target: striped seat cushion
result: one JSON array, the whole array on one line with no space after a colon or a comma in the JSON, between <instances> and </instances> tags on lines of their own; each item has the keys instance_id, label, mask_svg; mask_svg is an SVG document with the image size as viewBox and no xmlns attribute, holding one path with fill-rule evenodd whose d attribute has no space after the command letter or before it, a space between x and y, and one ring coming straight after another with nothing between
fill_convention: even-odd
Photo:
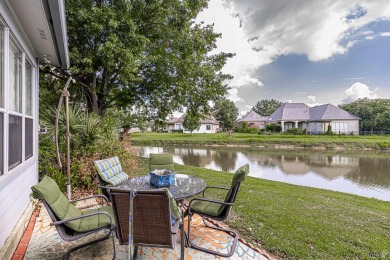
<instances>
[{"instance_id":1,"label":"striped seat cushion","mask_svg":"<svg viewBox=\"0 0 390 260\"><path fill-rule=\"evenodd\" d=\"M114 186L118 186L119 185L124 181L128 179L128 175L122 171L121 165L119 161L118 157L111 157L113 158L104 159L106 160L95 161L95 166L100 177L106 182Z\"/></svg>"}]
</instances>

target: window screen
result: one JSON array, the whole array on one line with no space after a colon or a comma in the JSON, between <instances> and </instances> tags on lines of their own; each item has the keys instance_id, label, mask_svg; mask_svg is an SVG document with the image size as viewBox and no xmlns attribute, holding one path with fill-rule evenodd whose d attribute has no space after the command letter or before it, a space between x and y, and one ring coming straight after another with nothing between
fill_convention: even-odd
<instances>
[{"instance_id":1,"label":"window screen","mask_svg":"<svg viewBox=\"0 0 390 260\"><path fill-rule=\"evenodd\" d=\"M9 49L9 86L9 110L21 113L21 97L22 90L21 92L22 67L21 58L21 53L14 43L10 40Z\"/></svg>"},{"instance_id":2,"label":"window screen","mask_svg":"<svg viewBox=\"0 0 390 260\"><path fill-rule=\"evenodd\" d=\"M25 88L26 92L25 99L25 114L31 116L32 116L32 85L33 87L32 80L32 75L33 71L32 66L28 63L26 61L25 70Z\"/></svg>"},{"instance_id":3,"label":"window screen","mask_svg":"<svg viewBox=\"0 0 390 260\"><path fill-rule=\"evenodd\" d=\"M1 177L4 173L3 160L4 153L3 155L3 141L4 143L3 136L3 120L4 116L3 113L0 113L0 175Z\"/></svg>"},{"instance_id":4,"label":"window screen","mask_svg":"<svg viewBox=\"0 0 390 260\"><path fill-rule=\"evenodd\" d=\"M26 118L25 121L25 158L26 160L31 157L32 157L33 153L33 120L31 119Z\"/></svg>"},{"instance_id":5,"label":"window screen","mask_svg":"<svg viewBox=\"0 0 390 260\"><path fill-rule=\"evenodd\" d=\"M8 162L8 166L9 170L15 167L21 163L22 159L22 118L17 116L9 115L9 132L8 155L9 159Z\"/></svg>"}]
</instances>

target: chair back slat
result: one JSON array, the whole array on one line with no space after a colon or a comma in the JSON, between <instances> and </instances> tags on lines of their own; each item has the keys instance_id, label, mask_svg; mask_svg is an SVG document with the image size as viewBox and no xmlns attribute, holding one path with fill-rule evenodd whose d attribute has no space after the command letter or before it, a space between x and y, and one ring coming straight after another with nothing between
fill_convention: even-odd
<instances>
[{"instance_id":1,"label":"chair back slat","mask_svg":"<svg viewBox=\"0 0 390 260\"><path fill-rule=\"evenodd\" d=\"M166 190L157 190L155 191L137 191L133 199L133 233L134 245L166 247L173 248L172 229L170 218L170 211L169 198ZM129 230L130 191L128 190L111 189L110 192L117 229L117 234L120 244L128 244Z\"/></svg>"}]
</instances>

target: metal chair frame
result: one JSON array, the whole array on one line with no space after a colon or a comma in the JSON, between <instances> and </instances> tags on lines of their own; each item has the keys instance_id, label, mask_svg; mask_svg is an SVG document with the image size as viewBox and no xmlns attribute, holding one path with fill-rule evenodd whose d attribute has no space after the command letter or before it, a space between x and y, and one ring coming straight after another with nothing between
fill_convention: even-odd
<instances>
[{"instance_id":1,"label":"metal chair frame","mask_svg":"<svg viewBox=\"0 0 390 260\"><path fill-rule=\"evenodd\" d=\"M189 247L208 253L224 257L229 257L233 255L238 242L239 237L238 233L232 230L226 229L212 225L207 223L206 218L213 219L218 221L222 221L226 220L228 216L235 201L240 185L240 181L232 187L232 193L227 201L223 201L211 199L204 198L206 189L213 189L230 190L229 188L213 186L208 186L203 193L203 198L193 198L190 202L188 209L188 229L186 237ZM233 234L234 239L231 247L228 253L223 253L213 250L198 246L191 241L190 234L190 227L192 216L196 214L201 216L204 223L206 227L218 230L223 231L229 234ZM218 216L213 216L200 212L193 210L192 207L193 203L197 201L203 201L221 204L226 206L222 213Z\"/></svg>"},{"instance_id":2,"label":"metal chair frame","mask_svg":"<svg viewBox=\"0 0 390 260\"><path fill-rule=\"evenodd\" d=\"M122 197L126 199L126 205L130 205L127 201L128 199L130 203L130 190L118 189L113 188L108 190L110 194L116 223L116 232L118 240L120 245L126 245L129 243L128 239L128 234L129 230L127 228L123 229L128 233L122 233L122 230L120 224L119 214L129 214L127 207L125 208L121 207L120 196L125 194L127 195ZM134 243L134 254L130 257L134 260L137 256L138 246L150 247L167 248L175 249L174 248L176 241L175 237L178 235L178 231L180 230L181 236L181 250L180 259L184 259L185 235L183 222L178 219L173 226L169 223L170 225L171 235L169 243L165 244L138 243ZM150 190L146 191L137 191L137 195L135 195L134 199L138 196L147 196L160 195L164 192L167 193L167 191L161 190ZM170 220L171 215L170 204L167 218ZM134 234L134 240L136 240L137 234ZM121 209L127 212L119 212ZM169 202L168 194L167 196L168 202ZM145 223L146 226L149 223ZM135 215L134 210L133 213ZM125 239L122 238L125 237Z\"/></svg>"},{"instance_id":3,"label":"metal chair frame","mask_svg":"<svg viewBox=\"0 0 390 260\"><path fill-rule=\"evenodd\" d=\"M53 221L49 226L55 226L57 231L62 239L69 242L88 236L102 230L109 230L108 234L102 237L82 244L69 249L63 257L64 260L68 259L71 253L79 249L98 242L108 239L113 230L115 230L115 226L112 221L112 218L110 214L106 212L96 212L72 218L62 220L57 217L51 209L47 202L42 198L43 203L45 206L52 221ZM100 215L98 214L108 216L111 222L110 226L101 227L90 231L83 232L79 232L72 229L65 225L67 222L88 217L96 215ZM106 196L102 195L95 195L83 198L69 201L70 203L75 202L92 198L98 197L103 198L107 202L108 200ZM112 235L113 248L114 252L112 259L115 259L116 254L114 236Z\"/></svg>"}]
</instances>

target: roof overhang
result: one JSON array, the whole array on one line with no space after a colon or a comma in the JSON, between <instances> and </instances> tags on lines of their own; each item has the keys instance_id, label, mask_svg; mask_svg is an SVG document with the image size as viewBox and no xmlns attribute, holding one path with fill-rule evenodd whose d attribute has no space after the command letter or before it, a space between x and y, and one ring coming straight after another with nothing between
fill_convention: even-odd
<instances>
[{"instance_id":1,"label":"roof overhang","mask_svg":"<svg viewBox=\"0 0 390 260\"><path fill-rule=\"evenodd\" d=\"M60 0L8 0L8 3L14 12L16 18L19 22L28 38L32 46L38 55L38 59L42 62L48 61L55 66L61 66L66 69L69 68L69 57L67 37L66 19L64 1Z\"/></svg>"}]
</instances>

